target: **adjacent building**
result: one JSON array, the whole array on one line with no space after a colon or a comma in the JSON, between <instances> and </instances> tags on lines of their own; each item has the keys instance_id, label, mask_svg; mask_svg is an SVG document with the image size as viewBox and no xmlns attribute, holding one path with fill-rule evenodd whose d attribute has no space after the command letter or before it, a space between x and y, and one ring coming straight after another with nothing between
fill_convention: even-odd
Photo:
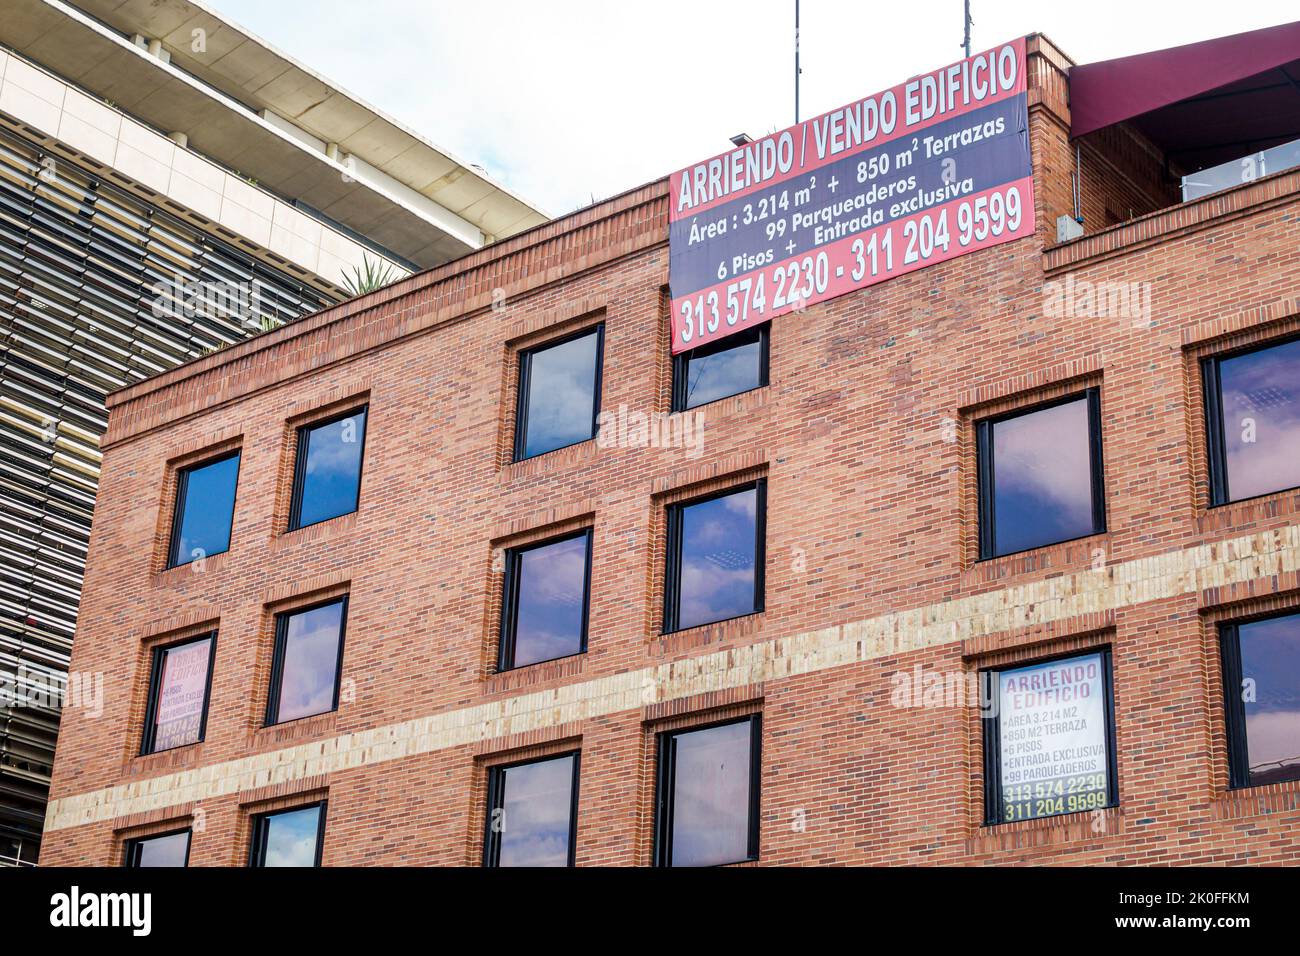
<instances>
[{"instance_id":1,"label":"adjacent building","mask_svg":"<svg viewBox=\"0 0 1300 956\"><path fill-rule=\"evenodd\" d=\"M0 24L0 504L0 864L36 862L61 705L66 696L93 702L101 676L66 676L100 471L106 394L341 301L366 277L391 280L450 261L546 218L487 177L196 2L8 0Z\"/></svg>"},{"instance_id":2,"label":"adjacent building","mask_svg":"<svg viewBox=\"0 0 1300 956\"><path fill-rule=\"evenodd\" d=\"M965 210L962 229L994 228L999 216L1031 216L1033 233L822 302L672 357L669 326L669 180L646 185L112 393L73 671L104 675L102 710L66 709L41 862L125 865L1282 864L1300 861L1300 174L1286 131L1300 130L1300 23L1122 60L1078 67L1043 35L1026 38L1033 208Z\"/></svg>"}]
</instances>

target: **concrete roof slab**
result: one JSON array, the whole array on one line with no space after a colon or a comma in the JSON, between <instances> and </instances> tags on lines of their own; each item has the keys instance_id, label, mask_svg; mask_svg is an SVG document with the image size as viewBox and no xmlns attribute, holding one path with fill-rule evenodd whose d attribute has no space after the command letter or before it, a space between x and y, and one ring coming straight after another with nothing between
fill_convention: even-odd
<instances>
[{"instance_id":1,"label":"concrete roof slab","mask_svg":"<svg viewBox=\"0 0 1300 956\"><path fill-rule=\"evenodd\" d=\"M196 9L194 17L166 36L160 37L164 45L178 62L192 60L210 65L228 54L244 42L245 38L242 34L211 14ZM196 50L194 32L197 28L203 30L201 48Z\"/></svg>"},{"instance_id":2,"label":"concrete roof slab","mask_svg":"<svg viewBox=\"0 0 1300 956\"><path fill-rule=\"evenodd\" d=\"M20 51L34 44L49 32L60 29L63 24L63 17L51 8L42 4L13 3L6 0L3 21L3 33L6 44Z\"/></svg>"},{"instance_id":3,"label":"concrete roof slab","mask_svg":"<svg viewBox=\"0 0 1300 956\"><path fill-rule=\"evenodd\" d=\"M380 167L384 172L405 183L424 195L430 195L427 191L431 185L458 168L456 163L417 141L411 141L408 148L385 163Z\"/></svg>"},{"instance_id":4,"label":"concrete roof slab","mask_svg":"<svg viewBox=\"0 0 1300 956\"><path fill-rule=\"evenodd\" d=\"M543 214L462 161L227 20L199 0L76 0L76 8L56 0L4 0L0 39L54 74L76 82L92 97L101 98L162 133L185 132L192 149L216 163L254 179L271 193L298 198L360 233L374 227L401 246L389 246L397 255L425 266L437 265L426 250L458 255L482 241L483 233L503 235L517 222L521 228L545 220ZM328 141L358 158L358 182L343 183L344 172L322 154ZM135 34L162 39L171 60L169 65L124 38ZM192 30L205 29L205 49L193 50Z\"/></svg>"},{"instance_id":5,"label":"concrete roof slab","mask_svg":"<svg viewBox=\"0 0 1300 956\"><path fill-rule=\"evenodd\" d=\"M364 158L368 163L386 172L384 164L407 151L409 144L389 134L385 124L380 120L376 119L339 142L340 148Z\"/></svg>"},{"instance_id":6,"label":"concrete roof slab","mask_svg":"<svg viewBox=\"0 0 1300 956\"><path fill-rule=\"evenodd\" d=\"M328 142L343 143L346 139L372 123L375 118L364 107L334 92L328 97L294 117L299 122Z\"/></svg>"},{"instance_id":7,"label":"concrete roof slab","mask_svg":"<svg viewBox=\"0 0 1300 956\"><path fill-rule=\"evenodd\" d=\"M272 52L246 40L234 46L231 50L210 63L211 69L220 76L224 77L243 89L254 89L259 85L264 85L272 76L277 75L285 69ZM268 74L271 74L259 84L253 81Z\"/></svg>"},{"instance_id":8,"label":"concrete roof slab","mask_svg":"<svg viewBox=\"0 0 1300 956\"><path fill-rule=\"evenodd\" d=\"M329 96L331 91L327 85L301 71L287 70L257 90L258 97L277 102L281 106L272 111L289 118L298 116Z\"/></svg>"},{"instance_id":9,"label":"concrete roof slab","mask_svg":"<svg viewBox=\"0 0 1300 956\"><path fill-rule=\"evenodd\" d=\"M139 25L139 32L156 37L163 37L191 17L193 8L186 4L160 4L152 0L108 0L97 5L112 12L117 20L128 20ZM96 4L86 4L88 9Z\"/></svg>"}]
</instances>

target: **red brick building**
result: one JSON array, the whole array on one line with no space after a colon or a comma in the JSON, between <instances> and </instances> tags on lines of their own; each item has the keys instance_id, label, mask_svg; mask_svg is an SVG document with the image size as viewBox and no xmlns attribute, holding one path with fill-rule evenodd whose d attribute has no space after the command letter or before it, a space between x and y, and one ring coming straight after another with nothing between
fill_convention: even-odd
<instances>
[{"instance_id":1,"label":"red brick building","mask_svg":"<svg viewBox=\"0 0 1300 956\"><path fill-rule=\"evenodd\" d=\"M113 394L73 672L104 677L102 712L65 708L42 863L115 865L158 849L196 865L275 863L466 865L528 861L607 865L758 860L759 864L1294 863L1300 860L1300 742L1287 648L1300 661L1300 436L1293 342L1300 333L1300 169L1290 168L1180 202L1178 109L1071 136L1070 59L1039 35L1027 47L1037 234L921 270L776 320L750 343L756 387L670 415L684 404L668 342L668 181L655 182ZM1091 721L1066 784L1012 774L1020 724L1041 719ZM1016 711L1015 688L1059 689L1080 707ZM553 414L567 402L605 414L602 440ZM985 718L969 698L990 671L1008 721ZM1259 442L1237 437L1239 403L1258 418ZM229 546L185 548L225 520ZM1225 690L1242 678L1260 683L1241 708ZM1082 236L1058 241L1058 218L1083 219ZM138 841L188 831L175 847Z\"/></svg>"}]
</instances>

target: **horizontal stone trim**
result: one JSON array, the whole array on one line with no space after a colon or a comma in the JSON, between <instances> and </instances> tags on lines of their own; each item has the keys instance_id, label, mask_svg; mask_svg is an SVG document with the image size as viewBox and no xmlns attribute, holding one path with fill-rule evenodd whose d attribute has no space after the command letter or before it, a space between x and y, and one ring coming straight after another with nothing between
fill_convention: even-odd
<instances>
[{"instance_id":1,"label":"horizontal stone trim","mask_svg":"<svg viewBox=\"0 0 1300 956\"><path fill-rule=\"evenodd\" d=\"M47 811L46 830L55 831L253 791L419 754L507 738L701 695L727 691L914 651L1107 612L1174 597L1250 583L1291 575L1300 570L1300 525L1243 536L1009 588L998 589L912 609L497 700L349 734L53 800Z\"/></svg>"}]
</instances>

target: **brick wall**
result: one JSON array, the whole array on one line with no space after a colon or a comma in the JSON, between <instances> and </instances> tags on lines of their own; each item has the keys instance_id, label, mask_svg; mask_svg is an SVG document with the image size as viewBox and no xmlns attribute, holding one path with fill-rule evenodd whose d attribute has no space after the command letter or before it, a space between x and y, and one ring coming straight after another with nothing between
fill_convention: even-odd
<instances>
[{"instance_id":1,"label":"brick wall","mask_svg":"<svg viewBox=\"0 0 1300 956\"><path fill-rule=\"evenodd\" d=\"M1043 66L1032 74L1031 116L1040 234L917 272L774 321L769 387L705 407L704 452L578 446L513 465L508 459L517 350L564 329L605 321L602 408L668 411L666 182L656 182L384 290L190 364L114 395L73 670L105 673L103 715L65 710L43 863L116 863L122 839L194 820L192 864L241 864L247 855L248 814L329 794L324 863L468 864L479 859L486 766L504 759L582 747L577 859L581 865L650 862L655 730L756 710L763 712L761 863L979 863L1298 862L1300 784L1228 792L1214 620L1235 610L1300 605L1300 492L1207 511L1196 395L1199 351L1298 328L1300 183L1274 176L1189 209L1151 215L1046 253L1051 212L1069 193L1069 164L1052 131L1068 120L1053 71ZM972 709L892 707L893 675L921 666L951 673L1100 645L1113 647L1120 806L1102 813L983 827L979 719ZM973 420L1084 381L1100 385L1109 532L1081 541L978 563L971 545ZM742 480L768 478L766 611L752 617L664 636L658 632L665 502ZM546 528L594 527L589 652L495 676L489 665L499 603L492 551ZM350 594L343 701L336 714L260 729L273 610L344 589ZM299 532L283 533L291 421L364 394L370 407L359 512ZM206 742L166 754L137 757L148 645L214 623L220 628ZM238 442L243 454L230 551L192 567L160 571L172 470L198 452ZM1047 316L1043 283L1065 278L1149 283L1150 319Z\"/></svg>"},{"instance_id":2,"label":"brick wall","mask_svg":"<svg viewBox=\"0 0 1300 956\"><path fill-rule=\"evenodd\" d=\"M1074 63L1047 40L1040 36L1029 41L1031 92L1031 123L1040 232L1047 243L1055 242L1057 216L1075 216L1075 181L1077 177L1078 207L1086 233L1093 233L1179 202L1180 193L1166 169L1165 157L1147 138L1126 122L1102 129L1071 142L1070 138L1068 72Z\"/></svg>"}]
</instances>

